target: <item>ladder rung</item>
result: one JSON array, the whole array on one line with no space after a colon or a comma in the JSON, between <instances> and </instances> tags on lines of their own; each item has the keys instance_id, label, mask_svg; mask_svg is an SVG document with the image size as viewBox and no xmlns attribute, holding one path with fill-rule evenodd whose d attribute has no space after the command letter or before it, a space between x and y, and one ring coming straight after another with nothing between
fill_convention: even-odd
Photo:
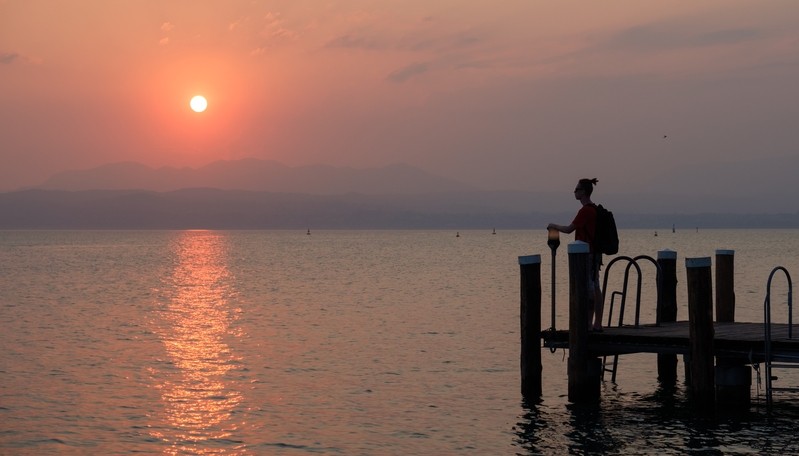
<instances>
[{"instance_id":1,"label":"ladder rung","mask_svg":"<svg viewBox=\"0 0 799 456\"><path fill-rule=\"evenodd\" d=\"M773 387L772 386L771 391L794 391L799 392L799 387Z\"/></svg>"},{"instance_id":2,"label":"ladder rung","mask_svg":"<svg viewBox=\"0 0 799 456\"><path fill-rule=\"evenodd\" d=\"M772 355L771 358L771 362L799 362L799 356L791 355L786 355Z\"/></svg>"}]
</instances>

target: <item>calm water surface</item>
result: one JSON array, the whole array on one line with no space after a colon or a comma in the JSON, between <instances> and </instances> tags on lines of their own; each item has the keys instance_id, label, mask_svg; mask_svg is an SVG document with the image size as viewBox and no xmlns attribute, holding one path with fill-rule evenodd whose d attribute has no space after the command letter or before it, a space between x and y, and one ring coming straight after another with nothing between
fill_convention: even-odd
<instances>
[{"instance_id":1,"label":"calm water surface","mask_svg":"<svg viewBox=\"0 0 799 456\"><path fill-rule=\"evenodd\" d=\"M567 404L565 353L544 351L544 393L541 403L526 404L519 394L519 255L543 254L544 327L550 327L550 254L543 231L487 232L423 231L249 232L184 231L180 232L0 231L0 454L454 454L790 454L799 452L794 430L799 413L798 397L776 395L777 407L769 414L762 406L754 380L752 410L733 417L696 412L684 399L684 386L661 387L656 380L654 355L622 356L617 382L603 381L601 404L589 408ZM735 249L737 320L761 321L767 274L780 264L799 277L799 231L711 230L681 232L623 231L622 254L655 256L660 249L677 250L679 318L686 318L684 257L713 256L716 249ZM556 255L556 327L567 327L568 287L565 245ZM654 272L643 269L642 322L654 321ZM787 316L787 284L778 278L773 286L777 319Z\"/></svg>"}]
</instances>

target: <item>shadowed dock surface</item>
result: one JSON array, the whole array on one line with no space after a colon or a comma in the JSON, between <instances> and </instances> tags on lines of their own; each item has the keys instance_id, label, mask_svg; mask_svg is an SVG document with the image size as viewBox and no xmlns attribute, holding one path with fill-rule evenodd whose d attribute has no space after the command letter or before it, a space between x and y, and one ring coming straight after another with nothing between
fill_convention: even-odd
<instances>
[{"instance_id":1,"label":"shadowed dock surface","mask_svg":"<svg viewBox=\"0 0 799 456\"><path fill-rule=\"evenodd\" d=\"M655 325L626 326L618 327L606 327L602 333L591 332L589 338L589 350L599 356L635 353L687 354L689 350L689 323L684 321ZM764 323L733 322L735 323L714 323L715 336L713 343L715 356L744 356L755 362L763 362L765 350ZM799 339L795 333L792 339L788 338L788 324L772 324L772 335L771 352L775 360L784 359L799 361ZM551 348L568 348L569 335L567 330L542 330L543 347Z\"/></svg>"}]
</instances>

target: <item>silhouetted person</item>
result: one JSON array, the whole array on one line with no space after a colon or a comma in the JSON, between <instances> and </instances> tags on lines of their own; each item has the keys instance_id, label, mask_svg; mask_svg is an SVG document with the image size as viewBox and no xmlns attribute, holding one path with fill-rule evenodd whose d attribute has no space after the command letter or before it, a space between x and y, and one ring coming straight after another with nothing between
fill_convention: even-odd
<instances>
[{"instance_id":1,"label":"silhouetted person","mask_svg":"<svg viewBox=\"0 0 799 456\"><path fill-rule=\"evenodd\" d=\"M589 311L588 320L589 326L595 331L602 331L602 317L604 304L599 284L599 270L602 263L602 254L596 250L594 243L597 217L596 207L591 200L594 185L598 184L598 179L580 179L574 191L574 196L582 205L571 224L566 226L550 223L546 229L554 229L563 233L575 233L575 240L583 241L589 244L590 250L590 266L588 289L594 298L589 300Z\"/></svg>"}]
</instances>

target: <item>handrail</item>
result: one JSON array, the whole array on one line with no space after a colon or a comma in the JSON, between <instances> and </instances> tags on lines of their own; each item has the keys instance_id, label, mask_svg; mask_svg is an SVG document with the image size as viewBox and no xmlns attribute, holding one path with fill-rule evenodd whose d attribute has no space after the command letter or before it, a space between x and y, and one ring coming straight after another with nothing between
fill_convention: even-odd
<instances>
[{"instance_id":1,"label":"handrail","mask_svg":"<svg viewBox=\"0 0 799 456\"><path fill-rule=\"evenodd\" d=\"M622 291L615 290L611 294L611 298L608 302L610 305L608 311L608 327L612 323L613 313L613 305L616 296L621 296L621 301L618 320L618 326L622 326L624 317L629 280L630 270L634 267L637 273L637 283L635 309L635 327L638 327L640 323L640 313L642 282L643 276L640 265L637 263L641 260L648 260L652 262L656 268L656 284L659 294L660 292L661 270L660 266L653 258L646 255L640 255L635 257L623 256L618 256L612 259L606 267L601 291L603 301L607 295L609 274L611 269L614 264L620 261L627 261L623 278ZM614 355L613 366L609 371L613 373L611 380L615 382L618 363L618 355ZM605 362L603 358L603 372L609 370L604 368Z\"/></svg>"},{"instance_id":2,"label":"handrail","mask_svg":"<svg viewBox=\"0 0 799 456\"><path fill-rule=\"evenodd\" d=\"M621 295L621 301L619 315L619 326L622 326L624 313L626 306L626 300L629 277L629 270L631 265L635 265L638 273L639 287L640 288L641 273L640 268L632 257L626 256L617 256L610 261L606 267L601 291L602 293L603 301L607 293L609 273L614 264L620 261L627 261L622 287L622 291L618 293L615 292L611 295ZM610 326L612 317L613 303L612 298L609 302L610 306L608 317L608 326Z\"/></svg>"},{"instance_id":3,"label":"handrail","mask_svg":"<svg viewBox=\"0 0 799 456\"><path fill-rule=\"evenodd\" d=\"M662 275L660 266L655 259L649 256L645 255L639 255L633 258L636 263L640 260L647 260L651 262L655 267L656 273L655 284L656 282L656 291L658 294L658 299L661 291L660 283ZM640 312L641 283L640 270L639 266L639 286L637 292L637 299L638 305L636 311L636 326L639 326ZM656 323L660 323L657 321L658 315L656 311Z\"/></svg>"},{"instance_id":4,"label":"handrail","mask_svg":"<svg viewBox=\"0 0 799 456\"><path fill-rule=\"evenodd\" d=\"M777 266L771 272L768 278L766 295L764 303L764 356L766 367L766 403L770 406L772 402L772 364L771 345L772 341L771 324L771 288L772 280L775 274L780 271L784 272L787 280L788 288L788 338L792 340L792 281L788 270L782 266Z\"/></svg>"},{"instance_id":5,"label":"handrail","mask_svg":"<svg viewBox=\"0 0 799 456\"><path fill-rule=\"evenodd\" d=\"M642 281L643 275L638 261L645 260L652 262L656 269L656 286L661 278L661 270L660 266L652 257L645 255L640 255L635 257L623 256L618 256L609 262L605 269L602 289L603 299L607 292L609 274L612 266L619 261L627 261L628 263L625 269L623 282L621 295L622 299L620 306L619 326L623 325L623 317L626 304L626 297L629 284L629 276L631 267L635 267L637 274L636 306L635 317L635 327L639 326L640 322L640 312ZM612 299L611 302L611 308L609 311L609 324L612 316ZM617 292L612 293L617 295Z\"/></svg>"}]
</instances>

